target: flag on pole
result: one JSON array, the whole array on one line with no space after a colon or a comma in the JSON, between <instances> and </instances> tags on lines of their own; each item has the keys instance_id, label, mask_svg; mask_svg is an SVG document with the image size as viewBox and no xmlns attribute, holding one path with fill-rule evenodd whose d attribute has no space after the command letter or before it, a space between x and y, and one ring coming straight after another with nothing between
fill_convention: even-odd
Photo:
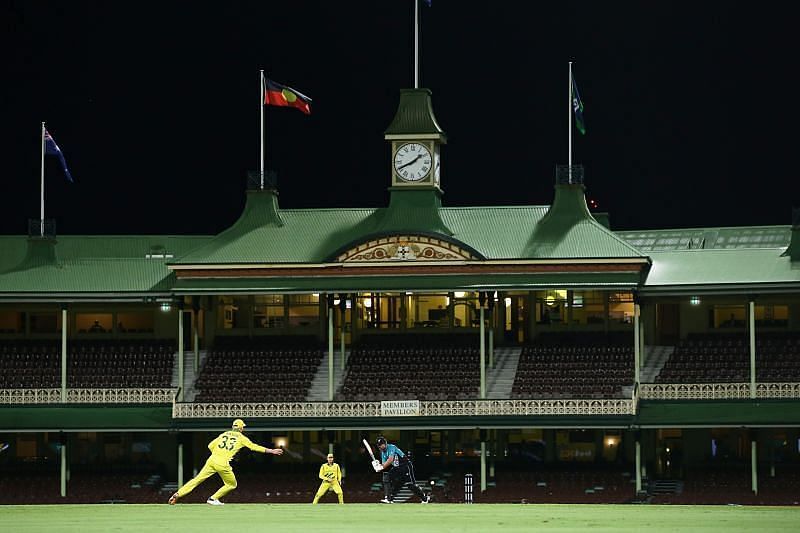
<instances>
[{"instance_id":1,"label":"flag on pole","mask_svg":"<svg viewBox=\"0 0 800 533\"><path fill-rule=\"evenodd\" d=\"M572 104L575 118L575 123L576 127L581 134L585 134L586 132L583 114L584 106L580 97L574 77L571 75Z\"/></svg>"},{"instance_id":2,"label":"flag on pole","mask_svg":"<svg viewBox=\"0 0 800 533\"><path fill-rule=\"evenodd\" d=\"M306 114L311 114L310 105L313 100L294 89L280 84L265 78L264 97L264 104L269 105L285 107L294 107Z\"/></svg>"},{"instance_id":3,"label":"flag on pole","mask_svg":"<svg viewBox=\"0 0 800 533\"><path fill-rule=\"evenodd\" d=\"M74 183L74 181L70 173L66 164L65 159L61 150L47 130L45 128L44 134L45 154L50 155L54 155L58 157L65 175L68 180Z\"/></svg>"}]
</instances>

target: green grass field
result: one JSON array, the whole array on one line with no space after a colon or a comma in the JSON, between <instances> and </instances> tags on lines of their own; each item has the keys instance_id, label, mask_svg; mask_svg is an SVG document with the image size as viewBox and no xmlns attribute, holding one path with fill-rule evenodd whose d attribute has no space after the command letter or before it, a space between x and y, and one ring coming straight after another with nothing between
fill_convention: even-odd
<instances>
[{"instance_id":1,"label":"green grass field","mask_svg":"<svg viewBox=\"0 0 800 533\"><path fill-rule=\"evenodd\" d=\"M333 504L308 505L296 504L231 504L219 508L203 504L155 505L99 505L0 506L0 530L17 533L38 532L78 532L83 533L123 531L142 532L160 531L237 533L251 531L282 533L315 531L320 532L457 532L588 531L597 532L640 531L648 533L710 531L717 532L748 531L759 532L800 531L800 507L664 506L634 505L520 505L396 504L392 506L377 504L356 504L340 506Z\"/></svg>"}]
</instances>

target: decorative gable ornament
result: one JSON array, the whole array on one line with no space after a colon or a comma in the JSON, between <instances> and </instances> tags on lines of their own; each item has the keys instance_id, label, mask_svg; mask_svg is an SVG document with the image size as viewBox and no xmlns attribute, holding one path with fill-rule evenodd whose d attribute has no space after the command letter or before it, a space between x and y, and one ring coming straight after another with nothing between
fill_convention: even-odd
<instances>
[{"instance_id":1,"label":"decorative gable ornament","mask_svg":"<svg viewBox=\"0 0 800 533\"><path fill-rule=\"evenodd\" d=\"M471 261L480 259L471 252L453 243L438 238L419 235L397 235L370 240L346 251L337 257L337 262L386 262L409 261Z\"/></svg>"}]
</instances>

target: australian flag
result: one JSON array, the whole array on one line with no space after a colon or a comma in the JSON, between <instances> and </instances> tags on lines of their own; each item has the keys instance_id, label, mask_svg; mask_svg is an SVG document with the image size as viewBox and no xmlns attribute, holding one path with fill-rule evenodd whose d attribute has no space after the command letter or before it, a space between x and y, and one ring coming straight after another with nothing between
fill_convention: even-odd
<instances>
[{"instance_id":1,"label":"australian flag","mask_svg":"<svg viewBox=\"0 0 800 533\"><path fill-rule=\"evenodd\" d=\"M45 154L50 155L54 155L58 157L65 175L70 182L74 182L66 164L65 159L61 150L47 130L45 129L44 134Z\"/></svg>"}]
</instances>

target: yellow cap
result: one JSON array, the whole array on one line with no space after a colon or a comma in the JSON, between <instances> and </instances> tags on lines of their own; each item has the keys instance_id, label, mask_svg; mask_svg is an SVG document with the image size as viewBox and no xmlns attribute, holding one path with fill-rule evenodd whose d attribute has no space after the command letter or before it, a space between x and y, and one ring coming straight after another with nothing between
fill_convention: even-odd
<instances>
[{"instance_id":1,"label":"yellow cap","mask_svg":"<svg viewBox=\"0 0 800 533\"><path fill-rule=\"evenodd\" d=\"M246 425L242 419L237 419L233 421L232 428L237 429L243 429Z\"/></svg>"}]
</instances>

